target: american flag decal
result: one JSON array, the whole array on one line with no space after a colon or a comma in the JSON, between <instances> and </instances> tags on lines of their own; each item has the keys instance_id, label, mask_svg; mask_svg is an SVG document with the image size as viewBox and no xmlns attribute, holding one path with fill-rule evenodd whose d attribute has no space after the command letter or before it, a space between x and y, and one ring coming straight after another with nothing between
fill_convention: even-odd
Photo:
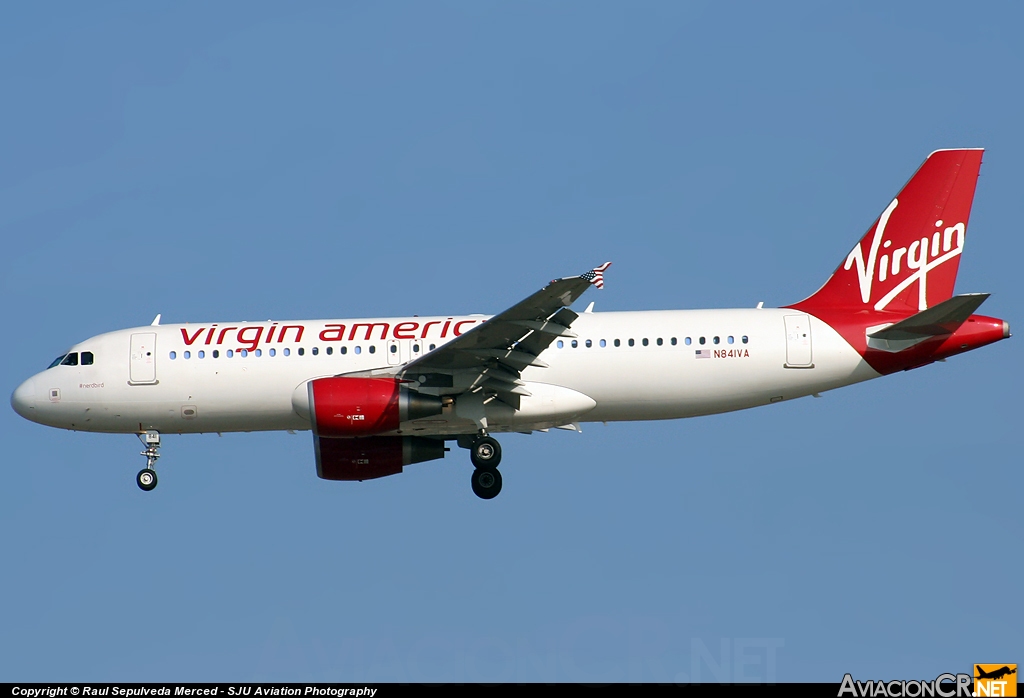
<instances>
[{"instance_id":1,"label":"american flag decal","mask_svg":"<svg viewBox=\"0 0 1024 698\"><path fill-rule=\"evenodd\" d=\"M598 267L581 275L580 278L588 281L594 285L599 289L603 289L603 273L607 268L611 266L612 262L606 262Z\"/></svg>"},{"instance_id":2,"label":"american flag decal","mask_svg":"<svg viewBox=\"0 0 1024 698\"><path fill-rule=\"evenodd\" d=\"M699 349L695 351L695 358L700 359L704 359L711 358L711 351L707 349Z\"/></svg>"}]
</instances>

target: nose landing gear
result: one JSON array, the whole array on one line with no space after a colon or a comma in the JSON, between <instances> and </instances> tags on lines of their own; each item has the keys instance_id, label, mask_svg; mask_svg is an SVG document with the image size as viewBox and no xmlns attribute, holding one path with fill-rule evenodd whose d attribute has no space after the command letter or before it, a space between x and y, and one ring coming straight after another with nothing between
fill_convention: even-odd
<instances>
[{"instance_id":1,"label":"nose landing gear","mask_svg":"<svg viewBox=\"0 0 1024 698\"><path fill-rule=\"evenodd\" d=\"M157 476L155 471L146 467L138 473L136 478L139 488L145 491L150 491L156 487L158 481Z\"/></svg>"},{"instance_id":2,"label":"nose landing gear","mask_svg":"<svg viewBox=\"0 0 1024 698\"><path fill-rule=\"evenodd\" d=\"M145 449L140 455L146 456L147 462L147 466L137 474L137 485L144 491L151 491L156 487L158 482L157 475L155 471L155 463L160 456L159 452L160 442L160 435L158 431L150 430L137 435L144 445Z\"/></svg>"}]
</instances>

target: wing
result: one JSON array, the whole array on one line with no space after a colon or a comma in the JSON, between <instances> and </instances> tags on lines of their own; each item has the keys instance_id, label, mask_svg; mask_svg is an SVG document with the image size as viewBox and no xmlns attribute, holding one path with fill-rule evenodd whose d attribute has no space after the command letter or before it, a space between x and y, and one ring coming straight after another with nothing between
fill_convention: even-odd
<instances>
[{"instance_id":1,"label":"wing","mask_svg":"<svg viewBox=\"0 0 1024 698\"><path fill-rule=\"evenodd\" d=\"M396 370L395 377L417 383L419 389L441 395L455 395L467 392L485 392L485 400L498 399L518 410L520 395L530 395L521 379L521 372L528 366L547 367L537 356L557 337L576 337L569 327L578 315L568 308L592 285L603 288L603 272L612 264L608 262L584 274L554 280L541 290L447 343Z\"/></svg>"}]
</instances>

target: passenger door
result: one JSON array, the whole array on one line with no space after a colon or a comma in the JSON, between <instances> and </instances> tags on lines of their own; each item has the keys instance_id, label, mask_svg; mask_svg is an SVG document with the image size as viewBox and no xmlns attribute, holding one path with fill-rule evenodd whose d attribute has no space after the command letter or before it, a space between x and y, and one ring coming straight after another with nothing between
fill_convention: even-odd
<instances>
[{"instance_id":1,"label":"passenger door","mask_svg":"<svg viewBox=\"0 0 1024 698\"><path fill-rule=\"evenodd\" d=\"M784 316L786 335L786 348L787 357L785 367L790 368L813 368L812 357L812 348L809 319L805 313L800 315L788 315Z\"/></svg>"},{"instance_id":2,"label":"passenger door","mask_svg":"<svg viewBox=\"0 0 1024 698\"><path fill-rule=\"evenodd\" d=\"M156 363L156 333L136 333L131 335L130 362L130 384L137 385L153 384L157 383L155 361Z\"/></svg>"}]
</instances>

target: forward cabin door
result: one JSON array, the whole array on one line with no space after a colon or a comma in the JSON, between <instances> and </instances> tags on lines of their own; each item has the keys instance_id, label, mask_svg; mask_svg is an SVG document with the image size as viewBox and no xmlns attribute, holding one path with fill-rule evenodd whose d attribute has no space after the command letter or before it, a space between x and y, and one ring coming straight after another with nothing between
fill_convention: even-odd
<instances>
[{"instance_id":1,"label":"forward cabin door","mask_svg":"<svg viewBox=\"0 0 1024 698\"><path fill-rule=\"evenodd\" d=\"M155 362L156 358L156 333L136 333L131 335L130 364L130 384L153 384L157 382Z\"/></svg>"},{"instance_id":2,"label":"forward cabin door","mask_svg":"<svg viewBox=\"0 0 1024 698\"><path fill-rule=\"evenodd\" d=\"M805 313L799 315L788 315L784 316L786 335L786 352L787 356L785 366L789 368L812 368L812 348L809 318Z\"/></svg>"}]
</instances>

